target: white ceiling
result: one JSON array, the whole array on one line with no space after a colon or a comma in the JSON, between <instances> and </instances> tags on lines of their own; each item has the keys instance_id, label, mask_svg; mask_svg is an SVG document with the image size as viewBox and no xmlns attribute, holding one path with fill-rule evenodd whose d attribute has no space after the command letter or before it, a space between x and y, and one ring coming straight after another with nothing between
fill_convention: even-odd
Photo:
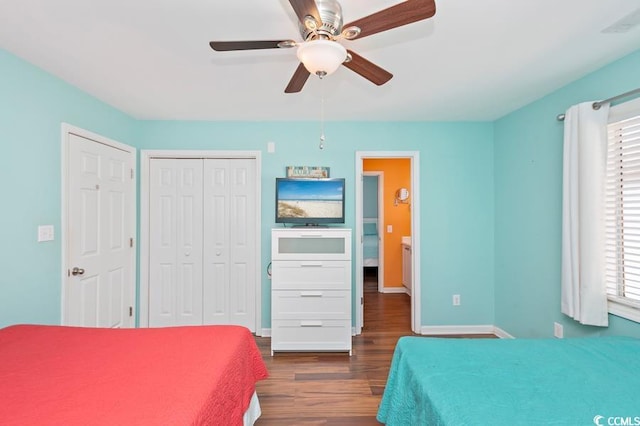
<instances>
[{"instance_id":1,"label":"white ceiling","mask_svg":"<svg viewBox=\"0 0 640 426\"><path fill-rule=\"evenodd\" d=\"M213 52L207 43L211 40L237 40L300 39L295 15L288 0L1 0L0 5L0 46L138 119L185 120L318 120L323 91L327 120L399 120L422 121L463 120L494 120L640 47L640 25L625 33L605 34L600 31L639 9L639 0L436 0L437 10L434 18L343 44L395 75L388 84L378 87L344 67L322 81L312 75L300 94L284 94L284 89L298 64L294 49L229 52ZM345 23L396 4L399 0L341 0Z\"/></svg>"}]
</instances>

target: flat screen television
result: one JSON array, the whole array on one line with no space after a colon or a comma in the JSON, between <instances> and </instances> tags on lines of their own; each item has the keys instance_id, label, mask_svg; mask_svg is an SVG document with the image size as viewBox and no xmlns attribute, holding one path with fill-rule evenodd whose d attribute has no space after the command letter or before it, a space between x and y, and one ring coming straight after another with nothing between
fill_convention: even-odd
<instances>
[{"instance_id":1,"label":"flat screen television","mask_svg":"<svg viewBox=\"0 0 640 426\"><path fill-rule=\"evenodd\" d=\"M310 226L345 222L345 178L325 178L321 179L309 178L276 178L276 187L275 194L276 208L275 219L276 223L286 223Z\"/></svg>"}]
</instances>

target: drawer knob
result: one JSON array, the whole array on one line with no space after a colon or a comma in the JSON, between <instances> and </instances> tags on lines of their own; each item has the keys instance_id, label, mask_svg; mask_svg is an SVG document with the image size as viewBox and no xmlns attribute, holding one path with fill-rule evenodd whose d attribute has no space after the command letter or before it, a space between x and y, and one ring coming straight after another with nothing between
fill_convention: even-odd
<instances>
[{"instance_id":1,"label":"drawer knob","mask_svg":"<svg viewBox=\"0 0 640 426\"><path fill-rule=\"evenodd\" d=\"M300 264L301 267L321 267L323 266L322 262L305 262Z\"/></svg>"},{"instance_id":2,"label":"drawer knob","mask_svg":"<svg viewBox=\"0 0 640 426\"><path fill-rule=\"evenodd\" d=\"M301 327L322 327L322 321L301 321L300 324Z\"/></svg>"},{"instance_id":3,"label":"drawer knob","mask_svg":"<svg viewBox=\"0 0 640 426\"><path fill-rule=\"evenodd\" d=\"M323 292L321 291L301 291L300 294L301 297L321 297L323 296Z\"/></svg>"}]
</instances>

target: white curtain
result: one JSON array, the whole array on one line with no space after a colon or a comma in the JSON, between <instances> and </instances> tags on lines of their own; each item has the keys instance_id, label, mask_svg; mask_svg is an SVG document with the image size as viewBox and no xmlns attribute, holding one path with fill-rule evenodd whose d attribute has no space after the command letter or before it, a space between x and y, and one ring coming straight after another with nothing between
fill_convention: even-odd
<instances>
[{"instance_id":1,"label":"white curtain","mask_svg":"<svg viewBox=\"0 0 640 426\"><path fill-rule=\"evenodd\" d=\"M604 200L607 148L607 124L609 105L603 105L598 111L592 108L592 101L570 107L565 114L563 173L563 204L561 308L562 312L583 324L598 326L608 326L608 315L605 276Z\"/></svg>"}]
</instances>

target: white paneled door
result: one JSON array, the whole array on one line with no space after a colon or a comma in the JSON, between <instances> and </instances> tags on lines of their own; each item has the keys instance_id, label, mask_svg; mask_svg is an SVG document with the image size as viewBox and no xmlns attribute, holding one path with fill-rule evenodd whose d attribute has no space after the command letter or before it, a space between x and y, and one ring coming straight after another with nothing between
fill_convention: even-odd
<instances>
[{"instance_id":1,"label":"white paneled door","mask_svg":"<svg viewBox=\"0 0 640 426\"><path fill-rule=\"evenodd\" d=\"M191 324L238 324L255 331L256 311L256 263L255 259L257 210L256 199L256 159L171 159L150 159L149 175L149 327Z\"/></svg>"},{"instance_id":2,"label":"white paneled door","mask_svg":"<svg viewBox=\"0 0 640 426\"><path fill-rule=\"evenodd\" d=\"M63 324L68 325L92 327L134 327L133 311L135 292L133 237L135 233L134 210L135 206L133 176L135 152L102 143L91 139L68 133L66 170L67 174L66 195L67 200L66 223L66 264L67 274L63 290Z\"/></svg>"},{"instance_id":3,"label":"white paneled door","mask_svg":"<svg viewBox=\"0 0 640 426\"><path fill-rule=\"evenodd\" d=\"M151 161L150 176L150 265L150 284L149 301L151 316L149 325L153 327L202 324L202 295L203 291L202 270L202 235L203 231L202 192L203 185L202 178L203 161L199 159L156 159Z\"/></svg>"},{"instance_id":4,"label":"white paneled door","mask_svg":"<svg viewBox=\"0 0 640 426\"><path fill-rule=\"evenodd\" d=\"M254 159L205 159L204 164L204 215L206 219L204 223L205 248L204 323L209 324L233 324L242 325L252 330L255 328L256 278L254 251L256 240L255 232L256 210L255 163Z\"/></svg>"}]
</instances>

